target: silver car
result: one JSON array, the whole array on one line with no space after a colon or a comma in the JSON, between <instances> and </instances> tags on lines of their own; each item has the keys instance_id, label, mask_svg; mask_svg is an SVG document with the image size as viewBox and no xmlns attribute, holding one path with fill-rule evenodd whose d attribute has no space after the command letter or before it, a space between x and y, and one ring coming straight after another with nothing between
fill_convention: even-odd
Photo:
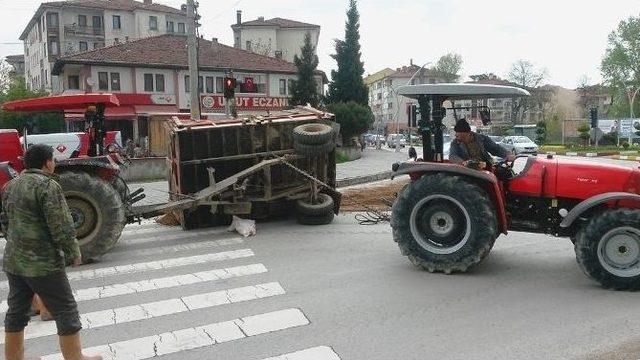
<instances>
[{"instance_id":1,"label":"silver car","mask_svg":"<svg viewBox=\"0 0 640 360\"><path fill-rule=\"evenodd\" d=\"M499 144L511 153L516 155L521 154L530 154L537 155L539 148L532 140L525 136L508 136L503 139Z\"/></svg>"}]
</instances>

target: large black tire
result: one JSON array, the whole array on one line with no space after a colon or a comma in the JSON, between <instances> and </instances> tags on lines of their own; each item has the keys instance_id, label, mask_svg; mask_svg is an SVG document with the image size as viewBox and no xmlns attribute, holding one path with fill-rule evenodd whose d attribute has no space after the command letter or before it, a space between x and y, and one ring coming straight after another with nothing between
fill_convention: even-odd
<instances>
[{"instance_id":1,"label":"large black tire","mask_svg":"<svg viewBox=\"0 0 640 360\"><path fill-rule=\"evenodd\" d=\"M296 201L296 210L297 220L300 224L307 225L325 225L331 223L334 218L334 201L329 195L321 193L318 196L318 204L310 204L306 199L301 199Z\"/></svg>"},{"instance_id":2,"label":"large black tire","mask_svg":"<svg viewBox=\"0 0 640 360\"><path fill-rule=\"evenodd\" d=\"M125 211L120 195L112 185L95 176L80 172L64 172L60 174L59 182L63 190L74 220L78 240L84 262L97 260L116 244L126 223L125 216Z\"/></svg>"},{"instance_id":3,"label":"large black tire","mask_svg":"<svg viewBox=\"0 0 640 360\"><path fill-rule=\"evenodd\" d=\"M490 197L485 190L461 177L447 174L427 174L417 181L412 183L401 191L392 209L392 225L394 239L398 244L402 254L408 257L413 264L431 272L443 272L449 274L455 272L464 272L481 262L489 253L499 233L497 218Z\"/></svg>"},{"instance_id":4,"label":"large black tire","mask_svg":"<svg viewBox=\"0 0 640 360\"><path fill-rule=\"evenodd\" d=\"M618 209L605 211L592 217L585 227L583 231L578 232L575 245L576 258L578 263L585 274L600 283L603 287L618 290L640 290L640 210L634 209Z\"/></svg>"},{"instance_id":5,"label":"large black tire","mask_svg":"<svg viewBox=\"0 0 640 360\"><path fill-rule=\"evenodd\" d=\"M329 153L335 149L335 143L331 141L327 143L316 145L310 145L297 142L294 142L294 148L297 153L304 156L318 156L323 155Z\"/></svg>"},{"instance_id":6,"label":"large black tire","mask_svg":"<svg viewBox=\"0 0 640 360\"><path fill-rule=\"evenodd\" d=\"M294 128L293 133L294 141L303 144L311 145L315 145L324 144L332 141L333 135L333 130L331 126L323 124L317 123L311 123L298 126Z\"/></svg>"}]
</instances>

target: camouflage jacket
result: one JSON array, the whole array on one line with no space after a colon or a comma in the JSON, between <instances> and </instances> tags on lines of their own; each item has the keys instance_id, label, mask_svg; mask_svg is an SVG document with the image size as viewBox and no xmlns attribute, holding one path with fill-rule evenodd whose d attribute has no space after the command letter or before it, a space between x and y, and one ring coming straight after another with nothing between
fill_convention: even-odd
<instances>
[{"instance_id":1,"label":"camouflage jacket","mask_svg":"<svg viewBox=\"0 0 640 360\"><path fill-rule=\"evenodd\" d=\"M65 270L65 257L72 259L80 257L80 251L76 236L71 214L59 184L55 181L55 177L40 170L25 170L19 177L10 181L6 186L2 194L2 206L3 230L7 241L4 253L3 266L3 271L16 275L30 277L37 277L44 276Z\"/></svg>"}]
</instances>

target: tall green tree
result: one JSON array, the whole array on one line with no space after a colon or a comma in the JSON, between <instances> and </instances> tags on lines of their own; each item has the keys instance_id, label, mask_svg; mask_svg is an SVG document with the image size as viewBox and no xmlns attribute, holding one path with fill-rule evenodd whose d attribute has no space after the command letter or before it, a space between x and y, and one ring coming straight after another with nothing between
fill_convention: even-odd
<instances>
[{"instance_id":1,"label":"tall green tree","mask_svg":"<svg viewBox=\"0 0 640 360\"><path fill-rule=\"evenodd\" d=\"M0 128L16 129L21 132L26 129L33 134L59 132L64 131L64 119L62 113L29 113L7 112L0 110ZM23 77L18 77L11 80L4 90L0 94L0 103L16 100L45 96L48 94L43 91L32 91L27 88L25 81Z\"/></svg>"},{"instance_id":2,"label":"tall green tree","mask_svg":"<svg viewBox=\"0 0 640 360\"><path fill-rule=\"evenodd\" d=\"M301 56L295 55L294 62L297 68L298 79L293 81L290 88L292 96L291 101L292 105L304 105L309 104L314 107L318 106L320 101L317 84L314 77L319 61L312 42L310 33L306 33L304 40L304 44L301 48Z\"/></svg>"},{"instance_id":3,"label":"tall green tree","mask_svg":"<svg viewBox=\"0 0 640 360\"><path fill-rule=\"evenodd\" d=\"M357 8L357 0L350 0L350 5L347 14L347 19L345 33L345 40L335 40L336 54L330 55L337 61L338 69L331 72L332 80L329 85L328 98L328 102L332 103L353 101L366 106L368 105L368 90L363 81L364 65L361 59L361 47L359 41L360 37L359 30L360 23L359 22L360 17Z\"/></svg>"},{"instance_id":4,"label":"tall green tree","mask_svg":"<svg viewBox=\"0 0 640 360\"><path fill-rule=\"evenodd\" d=\"M608 46L601 64L601 72L606 84L611 86L615 100L619 102L625 97L618 95L622 94L626 95L627 103L631 118L635 115L634 109L636 97L640 91L640 18L636 17L631 17L620 22L617 29L610 34L608 40Z\"/></svg>"},{"instance_id":5,"label":"tall green tree","mask_svg":"<svg viewBox=\"0 0 640 360\"><path fill-rule=\"evenodd\" d=\"M448 53L439 59L436 65L436 70L442 73L445 77L448 82L454 82L458 80L460 76L460 72L462 69L463 61L461 55L454 53Z\"/></svg>"}]
</instances>

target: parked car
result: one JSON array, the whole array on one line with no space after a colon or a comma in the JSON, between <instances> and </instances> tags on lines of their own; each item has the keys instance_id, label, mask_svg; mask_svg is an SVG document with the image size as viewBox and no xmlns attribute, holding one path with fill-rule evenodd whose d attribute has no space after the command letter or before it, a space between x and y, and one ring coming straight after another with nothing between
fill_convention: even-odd
<instances>
[{"instance_id":1,"label":"parked car","mask_svg":"<svg viewBox=\"0 0 640 360\"><path fill-rule=\"evenodd\" d=\"M539 148L532 140L525 136L508 136L503 139L499 144L505 148L509 152L516 155L521 154L530 154L537 155Z\"/></svg>"},{"instance_id":2,"label":"parked car","mask_svg":"<svg viewBox=\"0 0 640 360\"><path fill-rule=\"evenodd\" d=\"M387 136L387 141L386 139L387 144L390 148L394 148L397 146L399 146L403 148L406 146L407 142L405 137L401 134L391 134Z\"/></svg>"},{"instance_id":3,"label":"parked car","mask_svg":"<svg viewBox=\"0 0 640 360\"><path fill-rule=\"evenodd\" d=\"M503 138L502 136L489 136L494 142L498 144L502 142Z\"/></svg>"}]
</instances>

